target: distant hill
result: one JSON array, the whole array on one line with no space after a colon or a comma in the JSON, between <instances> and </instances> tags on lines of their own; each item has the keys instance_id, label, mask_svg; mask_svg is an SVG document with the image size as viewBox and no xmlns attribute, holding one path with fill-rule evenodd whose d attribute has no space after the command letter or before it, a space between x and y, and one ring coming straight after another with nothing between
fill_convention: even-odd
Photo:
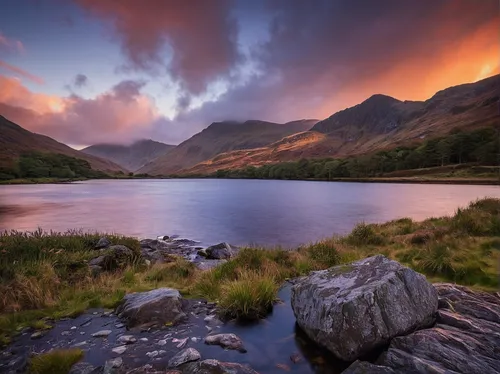
<instances>
[{"instance_id":1,"label":"distant hill","mask_svg":"<svg viewBox=\"0 0 500 374\"><path fill-rule=\"evenodd\" d=\"M412 145L421 143L425 140L446 135L453 131L460 130L469 131L483 127L500 126L499 102L500 92L500 74L477 82L449 88L439 92L424 102L402 101L383 95L375 95L357 105L338 112L326 119L315 124L309 132L294 135L270 144L243 151L232 151L224 153L184 170L184 174L208 174L218 170L236 169L246 166L258 166L266 164L310 158L341 157L365 154L404 145Z\"/></svg>"},{"instance_id":2,"label":"distant hill","mask_svg":"<svg viewBox=\"0 0 500 374\"><path fill-rule=\"evenodd\" d=\"M15 164L20 155L29 152L36 152L60 154L88 161L93 169L109 173L122 172L126 171L120 166L110 161L80 152L47 136L33 133L10 121L4 117L0 115L0 168L12 168Z\"/></svg>"},{"instance_id":3,"label":"distant hill","mask_svg":"<svg viewBox=\"0 0 500 374\"><path fill-rule=\"evenodd\" d=\"M222 153L235 150L250 149L265 146L292 134L309 130L318 120L302 120L281 124L254 120L250 120L242 123L229 121L213 123L205 129L182 143L166 154L160 157L138 170L139 173L148 173L154 175L164 175L174 173L193 166L198 163L212 158Z\"/></svg>"},{"instance_id":4,"label":"distant hill","mask_svg":"<svg viewBox=\"0 0 500 374\"><path fill-rule=\"evenodd\" d=\"M101 144L93 145L81 150L83 152L87 154L110 160L128 170L134 172L158 157L167 153L176 147L174 146L151 140L141 140L129 145Z\"/></svg>"}]
</instances>

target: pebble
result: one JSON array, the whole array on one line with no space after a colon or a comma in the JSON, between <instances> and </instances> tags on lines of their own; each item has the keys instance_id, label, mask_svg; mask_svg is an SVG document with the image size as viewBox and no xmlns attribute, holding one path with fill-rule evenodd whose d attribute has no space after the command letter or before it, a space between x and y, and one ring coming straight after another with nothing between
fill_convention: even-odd
<instances>
[{"instance_id":1,"label":"pebble","mask_svg":"<svg viewBox=\"0 0 500 374\"><path fill-rule=\"evenodd\" d=\"M112 349L112 352L118 354L123 354L127 349L127 348L124 344L123 346L119 346Z\"/></svg>"},{"instance_id":2,"label":"pebble","mask_svg":"<svg viewBox=\"0 0 500 374\"><path fill-rule=\"evenodd\" d=\"M139 340L142 342L148 342L148 338L140 338Z\"/></svg>"},{"instance_id":3,"label":"pebble","mask_svg":"<svg viewBox=\"0 0 500 374\"><path fill-rule=\"evenodd\" d=\"M195 343L199 341L200 339L201 341L201 338L193 337L192 336L191 341Z\"/></svg>"},{"instance_id":4,"label":"pebble","mask_svg":"<svg viewBox=\"0 0 500 374\"><path fill-rule=\"evenodd\" d=\"M123 359L121 357L117 357L117 358L106 361L104 368L104 373L109 373L113 372L110 370L113 368L117 368L121 367L123 363Z\"/></svg>"},{"instance_id":5,"label":"pebble","mask_svg":"<svg viewBox=\"0 0 500 374\"><path fill-rule=\"evenodd\" d=\"M102 330L92 334L93 337L107 337L113 332L110 330Z\"/></svg>"},{"instance_id":6,"label":"pebble","mask_svg":"<svg viewBox=\"0 0 500 374\"><path fill-rule=\"evenodd\" d=\"M146 355L151 358L155 357L159 355L159 352L157 351L150 351L152 352L147 352Z\"/></svg>"},{"instance_id":7,"label":"pebble","mask_svg":"<svg viewBox=\"0 0 500 374\"><path fill-rule=\"evenodd\" d=\"M73 326L69 329L71 330L75 330L78 328L75 326Z\"/></svg>"},{"instance_id":8,"label":"pebble","mask_svg":"<svg viewBox=\"0 0 500 374\"><path fill-rule=\"evenodd\" d=\"M167 343L167 341L165 340L160 340L156 343L161 346L168 344Z\"/></svg>"},{"instance_id":9,"label":"pebble","mask_svg":"<svg viewBox=\"0 0 500 374\"><path fill-rule=\"evenodd\" d=\"M68 331L64 331L60 333L62 334L60 335L65 336L67 336L71 333Z\"/></svg>"},{"instance_id":10,"label":"pebble","mask_svg":"<svg viewBox=\"0 0 500 374\"><path fill-rule=\"evenodd\" d=\"M118 323L114 325L116 326L114 327L119 328L123 328L125 325L122 323Z\"/></svg>"},{"instance_id":11,"label":"pebble","mask_svg":"<svg viewBox=\"0 0 500 374\"><path fill-rule=\"evenodd\" d=\"M39 331L36 332L35 332L31 335L31 339L38 339L43 337L43 333Z\"/></svg>"},{"instance_id":12,"label":"pebble","mask_svg":"<svg viewBox=\"0 0 500 374\"><path fill-rule=\"evenodd\" d=\"M87 341L83 341L78 343L77 343L72 346L73 347L78 347L83 346L89 343Z\"/></svg>"},{"instance_id":13,"label":"pebble","mask_svg":"<svg viewBox=\"0 0 500 374\"><path fill-rule=\"evenodd\" d=\"M134 336L130 335L122 335L117 339L119 343L124 344L131 344L136 342L137 340Z\"/></svg>"}]
</instances>

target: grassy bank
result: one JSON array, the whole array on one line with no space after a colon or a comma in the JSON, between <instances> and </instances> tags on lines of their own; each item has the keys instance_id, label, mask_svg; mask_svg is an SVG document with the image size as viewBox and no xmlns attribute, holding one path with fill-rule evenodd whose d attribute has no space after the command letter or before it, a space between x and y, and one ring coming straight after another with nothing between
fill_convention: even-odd
<instances>
[{"instance_id":1,"label":"grassy bank","mask_svg":"<svg viewBox=\"0 0 500 374\"><path fill-rule=\"evenodd\" d=\"M39 329L50 328L46 318L56 319L66 316L74 316L91 307L115 307L127 292L143 291L165 286L177 288L187 297L202 297L219 302L221 313L228 317L254 318L265 315L275 300L278 288L286 279L380 253L397 260L428 276L432 281L448 281L491 290L498 287L498 268L500 257L500 199L484 199L472 203L466 208L460 209L451 217L431 218L418 223L406 218L380 224L358 224L348 236L335 237L301 247L294 252L278 249L245 248L233 259L209 271L201 271L181 258L172 257L169 263L148 267L140 260L138 240L129 237L106 235L115 244L122 244L134 250L134 256L121 263L120 267L93 277L87 264L88 260L96 256L94 246L102 234L88 234L76 231L59 234L39 231L32 233L9 232L0 235L0 333L4 342L22 327L29 326Z\"/></svg>"}]
</instances>

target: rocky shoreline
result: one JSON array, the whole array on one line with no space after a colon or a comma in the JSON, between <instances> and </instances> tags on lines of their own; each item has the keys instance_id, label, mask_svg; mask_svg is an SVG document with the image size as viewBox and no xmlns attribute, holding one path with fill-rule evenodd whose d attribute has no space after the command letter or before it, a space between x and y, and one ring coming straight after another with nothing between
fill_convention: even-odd
<instances>
[{"instance_id":1,"label":"rocky shoreline","mask_svg":"<svg viewBox=\"0 0 500 374\"><path fill-rule=\"evenodd\" d=\"M500 295L476 291L452 284L431 284L420 274L396 262L379 255L349 264L332 267L295 280L283 288L282 301L276 305L272 314L257 324L243 326L236 321L222 321L219 317L216 303L184 298L177 289L163 288L126 295L116 310L91 310L73 319L46 321L53 329L42 332L27 328L0 355L0 373L27 373L29 356L47 352L53 349L80 348L86 353L84 359L72 368L71 374L129 374L152 373L188 374L195 373L218 374L245 374L287 372L306 373L450 373L491 374L500 373ZM238 248L223 242L205 249L192 240L166 237L141 240L141 260L147 265L172 261L170 256L181 256L203 269L210 269L238 254ZM119 267L120 263L133 255L132 250L122 245L114 245L106 238L101 238L96 246L96 256L88 263L94 275Z\"/></svg>"}]
</instances>

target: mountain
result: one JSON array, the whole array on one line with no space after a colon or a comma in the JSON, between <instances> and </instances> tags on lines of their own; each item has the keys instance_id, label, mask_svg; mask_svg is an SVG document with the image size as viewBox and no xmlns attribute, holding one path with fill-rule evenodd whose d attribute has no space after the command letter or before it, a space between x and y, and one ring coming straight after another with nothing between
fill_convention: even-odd
<instances>
[{"instance_id":1,"label":"mountain","mask_svg":"<svg viewBox=\"0 0 500 374\"><path fill-rule=\"evenodd\" d=\"M179 145L169 152L141 168L138 172L156 175L164 175L174 173L193 166L200 162L210 159L224 152L262 147L279 140L289 135L307 130L309 130L318 120L302 120L281 124L254 120L250 120L242 123L231 121L213 123L205 129Z\"/></svg>"},{"instance_id":2,"label":"mountain","mask_svg":"<svg viewBox=\"0 0 500 374\"><path fill-rule=\"evenodd\" d=\"M136 171L158 157L167 153L175 147L175 146L162 143L151 140L141 140L128 145L102 144L93 145L81 150L83 152L87 154L110 160L128 170L132 171Z\"/></svg>"},{"instance_id":3,"label":"mountain","mask_svg":"<svg viewBox=\"0 0 500 374\"><path fill-rule=\"evenodd\" d=\"M318 122L307 132L293 135L262 147L224 153L184 170L184 174L207 174L222 169L235 169L247 166L259 166L263 164L297 160L303 158L341 157L364 154L405 145L411 145L420 143L427 139L446 135L453 131L461 130L468 131L483 127L500 126L499 106L500 88L500 74L477 82L453 87L440 91L426 101L401 101L385 95L374 95L358 105L338 112L326 119Z\"/></svg>"},{"instance_id":4,"label":"mountain","mask_svg":"<svg viewBox=\"0 0 500 374\"><path fill-rule=\"evenodd\" d=\"M10 168L15 165L16 160L21 154L34 151L46 153L53 153L60 154L88 161L93 169L113 173L121 171L126 172L123 168L113 162L80 152L47 136L33 133L10 121L4 117L0 115L0 167Z\"/></svg>"}]
</instances>

